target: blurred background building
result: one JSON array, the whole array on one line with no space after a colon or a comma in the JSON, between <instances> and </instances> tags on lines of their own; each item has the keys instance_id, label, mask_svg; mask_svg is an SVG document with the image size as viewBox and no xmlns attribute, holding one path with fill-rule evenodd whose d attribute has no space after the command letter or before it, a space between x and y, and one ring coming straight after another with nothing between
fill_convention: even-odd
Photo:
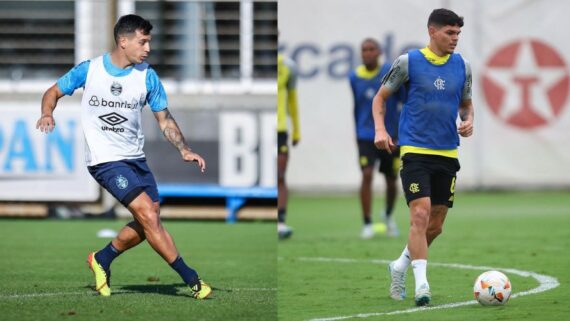
<instances>
[{"instance_id":1,"label":"blurred background building","mask_svg":"<svg viewBox=\"0 0 570 321\"><path fill-rule=\"evenodd\" d=\"M248 206L248 198L231 199L232 191L252 196L257 191L265 196L263 205L272 205L276 192L275 109L276 91L277 19L277 2L264 0L220 1L164 1L98 0L46 1L0 1L0 102L4 111L0 123L0 200L11 206L1 211L6 214L31 211L29 206L21 210L20 201L36 202L37 214L44 215L46 203L67 202L96 205L92 211L104 210L114 202L101 191L85 169L80 118L81 89L71 97L62 98L55 112L56 132L44 136L34 128L40 113L41 95L75 64L113 50L113 27L119 16L135 12L153 23L150 63L161 79L169 96L169 108L176 118L191 147L205 158L208 164L206 174L201 174L196 166L183 163L177 151L165 140L149 110L143 110L146 156L159 184L192 196L195 203L221 205L220 210L201 209L194 215L205 217L225 215L227 203ZM201 195L196 186L222 188L212 195ZM266 207L261 216L274 217L274 211ZM174 216L185 216L190 211L174 212Z\"/></svg>"},{"instance_id":2,"label":"blurred background building","mask_svg":"<svg viewBox=\"0 0 570 321\"><path fill-rule=\"evenodd\" d=\"M432 10L443 7L453 10L465 19L457 51L471 63L473 74L473 99L475 110L475 128L473 137L461 140L459 152L462 168L458 175L458 186L462 189L557 189L570 187L570 151L566 146L570 139L569 80L570 44L567 40L569 21L564 15L570 8L570 2L558 0L463 1L459 0L369 0L347 1L287 0L279 3L279 50L298 63L299 75L298 88L303 142L292 154L288 176L291 188L298 191L356 191L360 180L353 114L353 102L347 77L350 70L360 64L360 43L366 36L379 40L383 50L383 60L391 63L399 54L428 45L427 20ZM383 180L376 179L377 187L383 187Z\"/></svg>"}]
</instances>

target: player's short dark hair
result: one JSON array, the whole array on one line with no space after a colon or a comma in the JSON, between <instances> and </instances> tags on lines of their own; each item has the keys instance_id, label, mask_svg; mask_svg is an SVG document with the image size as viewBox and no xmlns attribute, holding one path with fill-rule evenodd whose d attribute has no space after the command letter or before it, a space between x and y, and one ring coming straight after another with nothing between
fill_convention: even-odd
<instances>
[{"instance_id":1,"label":"player's short dark hair","mask_svg":"<svg viewBox=\"0 0 570 321\"><path fill-rule=\"evenodd\" d=\"M381 51L381 47L379 42L376 39L372 38L366 38L361 42L361 46L362 46L366 43L371 43L380 51Z\"/></svg>"},{"instance_id":2,"label":"player's short dark hair","mask_svg":"<svg viewBox=\"0 0 570 321\"><path fill-rule=\"evenodd\" d=\"M137 15L129 14L120 17L114 27L114 38L116 43L118 43L119 37L123 35L135 33L138 29L142 34L147 35L149 34L153 27L151 23L147 20Z\"/></svg>"},{"instance_id":3,"label":"player's short dark hair","mask_svg":"<svg viewBox=\"0 0 570 321\"><path fill-rule=\"evenodd\" d=\"M428 27L433 25L436 26L456 26L463 27L464 23L463 21L463 17L459 16L454 12L444 8L440 8L442 9L437 9L433 10L429 17L428 22Z\"/></svg>"}]
</instances>

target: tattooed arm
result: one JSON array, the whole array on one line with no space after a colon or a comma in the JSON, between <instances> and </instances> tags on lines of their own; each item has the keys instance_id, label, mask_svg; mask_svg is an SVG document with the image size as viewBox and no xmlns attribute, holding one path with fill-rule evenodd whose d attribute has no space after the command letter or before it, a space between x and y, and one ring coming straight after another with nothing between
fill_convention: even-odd
<instances>
[{"instance_id":1,"label":"tattooed arm","mask_svg":"<svg viewBox=\"0 0 570 321\"><path fill-rule=\"evenodd\" d=\"M179 150L184 161L189 162L197 162L202 172L204 172L206 168L206 163L202 157L198 154L193 152L188 145L179 127L174 118L167 108L163 110L154 113L157 120L160 128L167 140L171 143Z\"/></svg>"},{"instance_id":2,"label":"tattooed arm","mask_svg":"<svg viewBox=\"0 0 570 321\"><path fill-rule=\"evenodd\" d=\"M391 154L396 147L390 136L386 131L384 118L386 111L385 101L409 79L408 68L408 55L404 54L397 58L386 75L382 78L382 85L374 97L372 107L372 111L375 127L375 137L374 142L377 148L385 150Z\"/></svg>"},{"instance_id":3,"label":"tattooed arm","mask_svg":"<svg viewBox=\"0 0 570 321\"><path fill-rule=\"evenodd\" d=\"M472 75L470 65L468 61L464 60L465 64L466 79L465 80L464 87L462 95L462 101L459 107L459 116L461 120L460 124L458 128L458 132L461 136L465 137L469 137L473 134L473 130L474 110L472 102Z\"/></svg>"},{"instance_id":4,"label":"tattooed arm","mask_svg":"<svg viewBox=\"0 0 570 321\"><path fill-rule=\"evenodd\" d=\"M471 98L467 100L462 100L461 104L459 108L459 115L461 120L460 124L458 128L458 133L464 137L468 137L472 135L473 131L473 127L474 111Z\"/></svg>"}]
</instances>

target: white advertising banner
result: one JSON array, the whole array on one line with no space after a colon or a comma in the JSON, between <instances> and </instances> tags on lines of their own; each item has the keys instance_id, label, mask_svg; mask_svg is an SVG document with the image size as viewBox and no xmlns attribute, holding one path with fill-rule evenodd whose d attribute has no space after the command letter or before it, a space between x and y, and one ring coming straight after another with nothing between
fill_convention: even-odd
<instances>
[{"instance_id":1,"label":"white advertising banner","mask_svg":"<svg viewBox=\"0 0 570 321\"><path fill-rule=\"evenodd\" d=\"M277 121L275 112L256 113L243 110L241 111L228 111L219 113L219 162L220 166L219 179L219 185L227 187L250 187L257 186L269 188L276 186L277 158L277 141L275 133Z\"/></svg>"},{"instance_id":2,"label":"white advertising banner","mask_svg":"<svg viewBox=\"0 0 570 321\"><path fill-rule=\"evenodd\" d=\"M99 196L99 189L97 184L86 170L84 159L84 140L81 126L80 105L58 107L55 117L56 123L55 131L48 134L42 133L36 129L36 123L40 114L39 102L26 104L18 103L2 102L2 116L0 120L0 200L5 201L96 201Z\"/></svg>"},{"instance_id":3,"label":"white advertising banner","mask_svg":"<svg viewBox=\"0 0 570 321\"><path fill-rule=\"evenodd\" d=\"M279 2L280 51L297 62L299 73L298 86L302 139L298 147L291 150L288 180L291 188L331 190L356 189L360 181L351 92L347 77L350 70L360 64L360 43L364 38L373 37L379 41L383 50L382 60L390 62L403 52L424 46L429 42L427 19L433 9L444 7L449 8L465 18L457 52L470 62L473 70L473 101L475 109L475 129L473 138L461 138L460 157L462 168L458 175L458 185L464 187L513 188L570 187L570 150L564 144L570 140L569 81L570 42L566 40L570 22L564 15L570 10L570 2L562 1L431 1L331 0L326 2L315 0L288 0Z\"/></svg>"}]
</instances>

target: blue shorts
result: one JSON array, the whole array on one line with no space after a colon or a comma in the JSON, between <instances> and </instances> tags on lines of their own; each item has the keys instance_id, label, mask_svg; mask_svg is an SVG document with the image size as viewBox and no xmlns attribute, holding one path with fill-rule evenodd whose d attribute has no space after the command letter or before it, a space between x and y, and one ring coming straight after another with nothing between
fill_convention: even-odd
<instances>
[{"instance_id":1,"label":"blue shorts","mask_svg":"<svg viewBox=\"0 0 570 321\"><path fill-rule=\"evenodd\" d=\"M138 159L130 159L103 163L92 166L88 166L88 170L95 180L118 200L126 207L137 197L143 192L146 192L151 199L155 202L159 201L157 185L153 175L147 165L145 157Z\"/></svg>"}]
</instances>

